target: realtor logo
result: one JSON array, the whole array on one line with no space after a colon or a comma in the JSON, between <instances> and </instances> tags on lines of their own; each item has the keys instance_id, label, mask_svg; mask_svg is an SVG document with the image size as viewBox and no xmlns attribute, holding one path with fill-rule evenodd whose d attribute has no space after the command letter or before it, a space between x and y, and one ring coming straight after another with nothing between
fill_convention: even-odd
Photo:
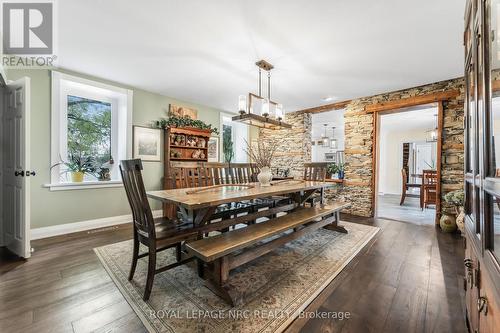
<instances>
[{"instance_id":1,"label":"realtor logo","mask_svg":"<svg viewBox=\"0 0 500 333\"><path fill-rule=\"evenodd\" d=\"M53 53L53 3L28 3L4 2L2 7L3 17L3 53L13 55L27 55L31 54L44 55Z\"/></svg>"}]
</instances>

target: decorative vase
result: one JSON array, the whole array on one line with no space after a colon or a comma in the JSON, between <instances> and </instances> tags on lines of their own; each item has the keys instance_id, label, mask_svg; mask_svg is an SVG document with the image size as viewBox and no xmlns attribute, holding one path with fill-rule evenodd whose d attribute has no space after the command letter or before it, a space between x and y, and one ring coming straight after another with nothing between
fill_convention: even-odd
<instances>
[{"instance_id":1,"label":"decorative vase","mask_svg":"<svg viewBox=\"0 0 500 333\"><path fill-rule=\"evenodd\" d=\"M443 232L450 233L456 231L457 227L457 224L455 223L455 219L454 215L446 214L445 213L441 216L440 221L440 226Z\"/></svg>"},{"instance_id":2,"label":"decorative vase","mask_svg":"<svg viewBox=\"0 0 500 333\"><path fill-rule=\"evenodd\" d=\"M257 178L261 186L271 186L272 173L270 167L262 167L259 174L258 173Z\"/></svg>"},{"instance_id":3,"label":"decorative vase","mask_svg":"<svg viewBox=\"0 0 500 333\"><path fill-rule=\"evenodd\" d=\"M79 182L83 182L84 176L84 172L71 172L71 178L72 182L78 183Z\"/></svg>"},{"instance_id":4,"label":"decorative vase","mask_svg":"<svg viewBox=\"0 0 500 333\"><path fill-rule=\"evenodd\" d=\"M344 174L345 176L344 171L339 171L338 174L338 179L344 179Z\"/></svg>"},{"instance_id":5,"label":"decorative vase","mask_svg":"<svg viewBox=\"0 0 500 333\"><path fill-rule=\"evenodd\" d=\"M459 206L459 212L456 218L456 224L458 228L463 235L464 232L464 220L465 216L464 207Z\"/></svg>"}]
</instances>

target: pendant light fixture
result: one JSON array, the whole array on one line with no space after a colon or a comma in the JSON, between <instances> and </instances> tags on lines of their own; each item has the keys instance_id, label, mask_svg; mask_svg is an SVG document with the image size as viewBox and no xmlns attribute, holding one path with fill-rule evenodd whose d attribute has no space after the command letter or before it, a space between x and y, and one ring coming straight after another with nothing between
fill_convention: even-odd
<instances>
[{"instance_id":1,"label":"pendant light fixture","mask_svg":"<svg viewBox=\"0 0 500 333\"><path fill-rule=\"evenodd\" d=\"M427 135L426 142L436 142L438 137L438 131L437 118L437 114L434 115L435 119L435 126L433 129L426 131Z\"/></svg>"},{"instance_id":2,"label":"pendant light fixture","mask_svg":"<svg viewBox=\"0 0 500 333\"><path fill-rule=\"evenodd\" d=\"M259 69L258 76L258 94L248 93L248 101L244 95L240 95L238 99L238 109L239 115L232 118L233 121L241 122L251 126L255 126L260 128L273 129L291 128L292 126L284 122L285 116L285 112L282 104L279 104L271 100L271 70L275 67L264 60L261 60L255 63ZM262 91L262 71L267 72L267 96L263 96Z\"/></svg>"},{"instance_id":3,"label":"pendant light fixture","mask_svg":"<svg viewBox=\"0 0 500 333\"><path fill-rule=\"evenodd\" d=\"M330 148L335 149L337 149L337 141L334 136L334 133L335 127L332 127L332 137L330 139Z\"/></svg>"},{"instance_id":4,"label":"pendant light fixture","mask_svg":"<svg viewBox=\"0 0 500 333\"><path fill-rule=\"evenodd\" d=\"M329 145L330 138L327 135L327 126L329 125L325 124L323 125L324 127L324 134L321 138L322 144L325 148L326 147Z\"/></svg>"}]
</instances>

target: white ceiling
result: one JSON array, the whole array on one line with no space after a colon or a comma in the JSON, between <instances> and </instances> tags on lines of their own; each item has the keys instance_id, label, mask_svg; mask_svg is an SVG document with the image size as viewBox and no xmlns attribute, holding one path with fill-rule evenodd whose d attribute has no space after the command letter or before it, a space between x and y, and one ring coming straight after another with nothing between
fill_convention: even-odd
<instances>
[{"instance_id":1,"label":"white ceiling","mask_svg":"<svg viewBox=\"0 0 500 333\"><path fill-rule=\"evenodd\" d=\"M429 108L403 112L393 113L381 116L380 125L380 132L382 133L387 131L390 132L394 131L399 132L414 130L429 130L435 128L437 119L435 116L437 113L437 107L431 107Z\"/></svg>"},{"instance_id":2,"label":"white ceiling","mask_svg":"<svg viewBox=\"0 0 500 333\"><path fill-rule=\"evenodd\" d=\"M272 81L272 99L282 103L288 111L324 104L323 97L334 96L338 101L396 90L460 76L463 72L462 30L465 0L387 0L381 1L359 0L290 0L286 1L240 0L175 0L128 1L110 0L58 0L59 22L58 60L61 67L93 75L170 96L231 111L236 111L238 95L257 90L257 72L253 62L262 58L275 65Z\"/></svg>"}]
</instances>

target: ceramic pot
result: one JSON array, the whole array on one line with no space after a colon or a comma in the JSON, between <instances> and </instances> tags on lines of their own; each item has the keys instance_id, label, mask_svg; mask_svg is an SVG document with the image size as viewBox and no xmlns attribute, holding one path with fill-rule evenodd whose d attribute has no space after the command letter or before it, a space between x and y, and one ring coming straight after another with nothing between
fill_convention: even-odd
<instances>
[{"instance_id":1,"label":"ceramic pot","mask_svg":"<svg viewBox=\"0 0 500 333\"><path fill-rule=\"evenodd\" d=\"M261 186L271 186L272 173L270 167L264 167L262 168L261 168L260 172L257 176L257 178Z\"/></svg>"},{"instance_id":2,"label":"ceramic pot","mask_svg":"<svg viewBox=\"0 0 500 333\"><path fill-rule=\"evenodd\" d=\"M464 207L459 207L459 213L456 218L456 224L461 233L464 234L464 220L465 216Z\"/></svg>"},{"instance_id":3,"label":"ceramic pot","mask_svg":"<svg viewBox=\"0 0 500 333\"><path fill-rule=\"evenodd\" d=\"M72 182L76 182L75 183L79 182L83 182L84 174L84 172L71 172L71 178Z\"/></svg>"},{"instance_id":4,"label":"ceramic pot","mask_svg":"<svg viewBox=\"0 0 500 333\"><path fill-rule=\"evenodd\" d=\"M454 215L445 214L445 212L441 217L440 222L440 226L443 232L450 233L456 231L457 227L457 224L456 224Z\"/></svg>"},{"instance_id":5,"label":"ceramic pot","mask_svg":"<svg viewBox=\"0 0 500 333\"><path fill-rule=\"evenodd\" d=\"M345 174L344 171L339 171L338 174L338 179L344 179Z\"/></svg>"}]
</instances>

